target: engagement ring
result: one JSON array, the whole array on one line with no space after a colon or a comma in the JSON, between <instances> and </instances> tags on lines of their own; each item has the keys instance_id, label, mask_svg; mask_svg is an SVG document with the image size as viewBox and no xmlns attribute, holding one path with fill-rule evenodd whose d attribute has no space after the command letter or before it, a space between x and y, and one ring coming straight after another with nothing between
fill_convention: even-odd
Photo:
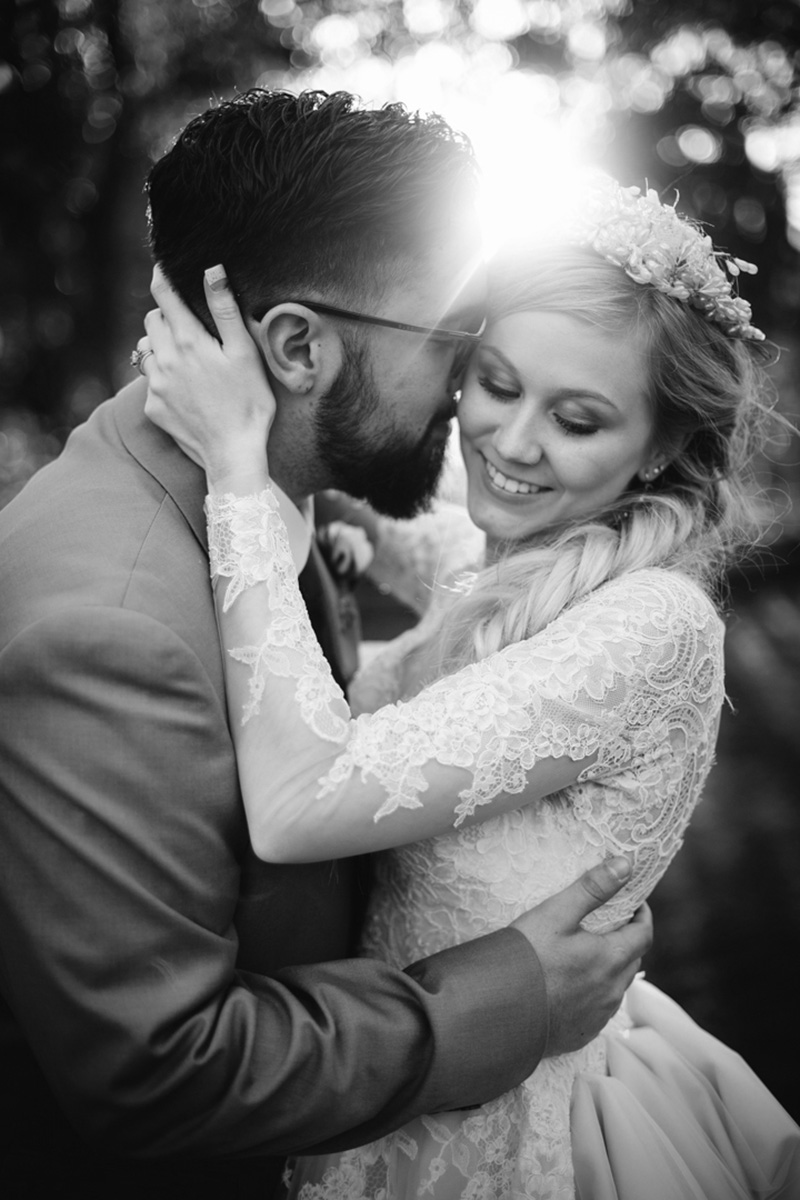
<instances>
[{"instance_id":1,"label":"engagement ring","mask_svg":"<svg viewBox=\"0 0 800 1200\"><path fill-rule=\"evenodd\" d=\"M131 353L130 360L130 364L138 370L140 374L144 374L143 365L144 361L148 355L152 355L154 352L150 349L141 350L137 348Z\"/></svg>"}]
</instances>

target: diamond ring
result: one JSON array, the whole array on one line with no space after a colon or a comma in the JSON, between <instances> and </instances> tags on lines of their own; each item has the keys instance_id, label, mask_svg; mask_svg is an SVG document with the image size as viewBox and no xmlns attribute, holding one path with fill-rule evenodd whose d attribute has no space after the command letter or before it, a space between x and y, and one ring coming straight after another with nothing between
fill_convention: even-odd
<instances>
[{"instance_id":1,"label":"diamond ring","mask_svg":"<svg viewBox=\"0 0 800 1200\"><path fill-rule=\"evenodd\" d=\"M136 368L140 374L144 374L143 365L146 358L154 353L151 349L142 350L138 348L131 353L130 360L130 365Z\"/></svg>"}]
</instances>

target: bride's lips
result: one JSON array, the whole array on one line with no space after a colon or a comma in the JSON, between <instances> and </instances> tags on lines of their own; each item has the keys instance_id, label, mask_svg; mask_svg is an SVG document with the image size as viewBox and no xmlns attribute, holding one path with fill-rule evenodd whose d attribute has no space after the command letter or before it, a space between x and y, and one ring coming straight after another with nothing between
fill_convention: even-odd
<instances>
[{"instance_id":1,"label":"bride's lips","mask_svg":"<svg viewBox=\"0 0 800 1200\"><path fill-rule=\"evenodd\" d=\"M514 498L518 497L525 498L545 493L551 491L552 489L513 477L501 471L483 455L481 455L488 481L494 492L500 493L503 497Z\"/></svg>"}]
</instances>

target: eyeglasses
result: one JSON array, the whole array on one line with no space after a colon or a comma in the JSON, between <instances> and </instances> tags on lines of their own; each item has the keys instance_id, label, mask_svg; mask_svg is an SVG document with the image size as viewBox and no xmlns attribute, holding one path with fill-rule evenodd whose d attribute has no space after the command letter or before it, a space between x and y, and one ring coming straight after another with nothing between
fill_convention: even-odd
<instances>
[{"instance_id":1,"label":"eyeglasses","mask_svg":"<svg viewBox=\"0 0 800 1200\"><path fill-rule=\"evenodd\" d=\"M477 345L483 334L487 322L484 317L477 332L454 330L439 326L427 327L364 314L332 306L315 300L294 299L283 302L301 304L317 312L357 322L422 334L433 339L460 342L465 348Z\"/></svg>"}]
</instances>

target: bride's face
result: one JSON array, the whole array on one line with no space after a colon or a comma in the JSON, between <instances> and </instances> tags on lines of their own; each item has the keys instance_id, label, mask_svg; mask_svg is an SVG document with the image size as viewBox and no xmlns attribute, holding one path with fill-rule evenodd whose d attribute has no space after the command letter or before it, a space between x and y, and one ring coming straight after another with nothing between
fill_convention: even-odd
<instances>
[{"instance_id":1,"label":"bride's face","mask_svg":"<svg viewBox=\"0 0 800 1200\"><path fill-rule=\"evenodd\" d=\"M486 532L490 546L498 541L526 539L554 525L597 509L621 496L642 469L659 460L653 444L653 420L646 397L647 379L644 348L639 338L612 335L568 315L541 311L514 313L490 325L469 367L458 410L462 449L468 476L468 505L471 517Z\"/></svg>"}]
</instances>

